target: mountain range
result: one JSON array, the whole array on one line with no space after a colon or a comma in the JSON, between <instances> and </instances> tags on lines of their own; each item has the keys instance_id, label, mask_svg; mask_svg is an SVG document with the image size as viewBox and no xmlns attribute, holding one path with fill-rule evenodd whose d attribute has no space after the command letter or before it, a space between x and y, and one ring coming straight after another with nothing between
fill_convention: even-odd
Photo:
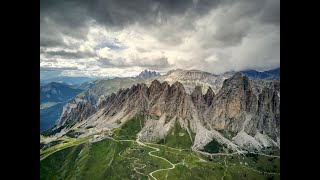
<instances>
[{"instance_id":1,"label":"mountain range","mask_svg":"<svg viewBox=\"0 0 320 180\"><path fill-rule=\"evenodd\" d=\"M43 85L50 84L48 83L54 82L70 85L79 85L87 81L96 79L97 78L83 77L76 77L62 76L58 76L56 77L48 78L44 79L40 79L40 84Z\"/></svg>"},{"instance_id":2,"label":"mountain range","mask_svg":"<svg viewBox=\"0 0 320 180\"><path fill-rule=\"evenodd\" d=\"M258 179L279 178L280 142L280 69L264 72L253 71L237 72L228 72L220 75L216 75L198 70L185 70L179 69L170 71L166 74L148 77L146 71L139 74L146 78L120 78L96 80L86 84L87 88L66 103L54 127L42 133L40 142L41 174L46 179L57 178L57 174L64 179L71 179L77 177L97 179L101 178L120 179L124 177L131 179L161 179L167 176L186 179L197 177L212 179L227 177L231 179Z\"/></svg>"},{"instance_id":3,"label":"mountain range","mask_svg":"<svg viewBox=\"0 0 320 180\"><path fill-rule=\"evenodd\" d=\"M280 78L280 68L275 68L277 69L274 69L266 71L261 72L253 70L242 71L240 72L247 76L251 79L262 80L260 79L267 80L272 80L276 79L279 80Z\"/></svg>"},{"instance_id":4,"label":"mountain range","mask_svg":"<svg viewBox=\"0 0 320 180\"><path fill-rule=\"evenodd\" d=\"M147 79L153 77L160 76L160 73L155 72L157 71L151 71L146 70L142 71L139 75L134 78L138 79L142 80L140 79L144 80L142 79Z\"/></svg>"},{"instance_id":5,"label":"mountain range","mask_svg":"<svg viewBox=\"0 0 320 180\"><path fill-rule=\"evenodd\" d=\"M109 80L108 84L120 84L123 89L118 86L113 88L105 97L94 103L86 95L77 97L65 105L58 123L55 129L70 128L80 123L85 122L87 126L95 126L89 130L94 132L104 128L115 128L141 112L141 107L146 109L148 116L163 119L168 127L167 122L175 123L171 118L181 118L179 122L182 127L189 127L188 131L196 135L200 132L206 135L198 135L193 146L198 149L203 147L213 139L224 143L230 146L234 151L236 146L247 147L257 150L261 149L265 145L280 145L280 129L279 125L280 113L276 113L280 103L280 81L272 81L250 80L242 73L229 73L221 75L213 75L209 73L193 70L175 70L157 78L150 78L144 83L134 85L137 81L134 80L122 82L129 79L122 78ZM240 133L235 138L234 142L227 141L222 137L215 137L216 130L225 130L234 133ZM140 138L148 137L147 141L154 142L160 140L166 133L156 131L151 134L143 135ZM101 97L102 93L98 94L96 89L103 90L99 81L87 91L87 94L97 94ZM130 99L132 92L144 95L136 99ZM153 96L147 93L156 89L164 91ZM126 101L131 102L135 102L135 105L129 104L125 105L133 109L124 109L124 105ZM179 96L170 96L171 91L179 94ZM207 140L202 139L202 136L213 136ZM85 135L89 134L84 126L83 130ZM163 129L160 125L154 124L151 126L160 126L159 129ZM118 107L114 101L121 102ZM135 92L137 88L143 92ZM268 99L264 103L261 98ZM112 108L107 105L112 102ZM116 89L121 89L115 94ZM265 106L270 108L264 110ZM110 86L105 86L110 90ZM261 105L265 103L269 103L263 106ZM142 130L141 134L146 133ZM151 118L150 122L155 120ZM227 81L227 77L231 77ZM254 139L255 135L258 139ZM263 137L263 140L258 138Z\"/></svg>"},{"instance_id":6,"label":"mountain range","mask_svg":"<svg viewBox=\"0 0 320 180\"><path fill-rule=\"evenodd\" d=\"M77 131L85 136L92 134L101 130L117 128L131 119L140 114L144 114L144 122L145 126L138 135L139 139L146 142L157 142L164 138L177 121L180 126L186 129L189 135L195 149L200 149L213 140L225 145L233 151L238 151L239 147L257 150L271 146L280 146L280 81L251 81L240 73L236 73L230 78L224 81L221 89L216 95L210 86L204 95L201 86L196 86L194 90L191 94L187 93L182 83L177 81L171 85L165 81L161 83L157 80L153 80L149 88L145 83L133 85L131 88L121 89L116 93L113 93L103 100L97 106L93 106L88 100L77 98L67 104L64 109L55 129L62 129L65 131L72 129ZM236 134L232 141L228 140L217 131L222 130Z\"/></svg>"}]
</instances>

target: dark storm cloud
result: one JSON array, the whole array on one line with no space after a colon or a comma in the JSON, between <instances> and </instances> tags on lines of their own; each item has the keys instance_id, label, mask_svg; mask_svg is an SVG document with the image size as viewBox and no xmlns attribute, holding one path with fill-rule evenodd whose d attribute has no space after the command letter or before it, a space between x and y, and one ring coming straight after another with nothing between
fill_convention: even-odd
<instances>
[{"instance_id":1,"label":"dark storm cloud","mask_svg":"<svg viewBox=\"0 0 320 180\"><path fill-rule=\"evenodd\" d=\"M61 47L65 46L65 44L62 39L57 36L50 36L40 35L40 47Z\"/></svg>"},{"instance_id":2,"label":"dark storm cloud","mask_svg":"<svg viewBox=\"0 0 320 180\"><path fill-rule=\"evenodd\" d=\"M60 51L51 51L45 52L45 54L52 57L52 56L56 56L61 57L68 59L78 59L87 58L96 57L96 55L90 52L69 52L62 50Z\"/></svg>"},{"instance_id":3,"label":"dark storm cloud","mask_svg":"<svg viewBox=\"0 0 320 180\"><path fill-rule=\"evenodd\" d=\"M60 68L46 67L40 67L40 71L45 72L56 71L71 70L80 70L76 67L64 67Z\"/></svg>"},{"instance_id":4,"label":"dark storm cloud","mask_svg":"<svg viewBox=\"0 0 320 180\"><path fill-rule=\"evenodd\" d=\"M126 59L115 59L101 58L97 61L99 62L101 67L109 68L116 67L122 68L126 68L130 67L135 66L141 67L149 69L156 69L154 70L162 69L170 67L168 60L166 57L161 57L163 58L158 58L150 60L150 59L143 58L141 59L137 59L130 62L127 62Z\"/></svg>"},{"instance_id":5,"label":"dark storm cloud","mask_svg":"<svg viewBox=\"0 0 320 180\"><path fill-rule=\"evenodd\" d=\"M218 5L220 1L218 0L204 0L200 1L184 0L158 0L154 1L150 0L120 0L90 0L40 0L40 23L41 33L40 46L52 46L63 45L61 34L68 35L75 38L84 38L88 29L87 21L94 19L99 24L108 26L110 28L124 28L126 25L138 22L143 25L150 25L156 23L157 18L161 18L164 22L173 15L182 15L187 11L192 11L194 16L189 18L202 14L205 14L214 7ZM193 22L191 18L189 22Z\"/></svg>"},{"instance_id":6,"label":"dark storm cloud","mask_svg":"<svg viewBox=\"0 0 320 180\"><path fill-rule=\"evenodd\" d=\"M157 17L159 12L161 12L163 16L180 15L191 9L193 11L197 14L204 14L206 13L221 2L220 0L200 0L198 1L188 0L116 0L41 0L40 5L41 15L44 16L48 15L60 22L75 28L80 26L90 17L98 21L102 24L108 25L123 26L129 23L133 23L137 21L141 22L145 21L149 23L153 21L155 17Z\"/></svg>"},{"instance_id":7,"label":"dark storm cloud","mask_svg":"<svg viewBox=\"0 0 320 180\"><path fill-rule=\"evenodd\" d=\"M60 34L69 35L76 38L84 38L88 30L87 23L92 18L100 24L110 27L123 28L127 25L137 22L143 25L148 25L155 24L158 17L164 21L174 15L179 15L184 16L189 11L188 19L185 19L184 26L180 26L178 30L192 28L192 21L199 16L207 14L211 10L217 7L223 6L227 6L230 10L235 9L230 15L225 16L221 16L221 19L217 21L218 30L216 37L218 41L223 41L227 44L240 41L243 36L245 36L248 29L245 28L246 24L241 24L242 19L249 19L256 14L260 14L260 21L265 22L278 24L280 20L279 9L279 1L275 0L243 0L237 1L201 0L141 0L137 1L133 0L78 0L41 0L40 5L41 14L40 19L41 31L43 35L41 38L41 46L62 45ZM179 38L172 36L168 36L166 31L163 35L163 40L172 42L176 41L180 42ZM52 30L49 26L54 26L56 30ZM51 23L46 22L46 19L50 19Z\"/></svg>"},{"instance_id":8,"label":"dark storm cloud","mask_svg":"<svg viewBox=\"0 0 320 180\"><path fill-rule=\"evenodd\" d=\"M260 19L262 22L269 23L277 25L280 25L280 0L269 0L271 1L267 1L265 7L262 11L261 14Z\"/></svg>"},{"instance_id":9,"label":"dark storm cloud","mask_svg":"<svg viewBox=\"0 0 320 180\"><path fill-rule=\"evenodd\" d=\"M280 20L280 9L278 0L240 0L238 1L226 1L223 7L223 11L216 15L216 17L214 20L214 25L216 28L214 34L209 38L216 42L208 42L204 40L203 42L210 43L205 45L219 47L223 47L230 46L238 44L249 34L251 29L261 25L265 23L271 24L278 27ZM205 36L205 39L208 39L208 36ZM209 46L203 46L206 48Z\"/></svg>"},{"instance_id":10,"label":"dark storm cloud","mask_svg":"<svg viewBox=\"0 0 320 180\"><path fill-rule=\"evenodd\" d=\"M89 0L40 0L40 48L50 50L39 50L45 59L40 60L48 62L55 63L58 56L60 62L64 60L68 63L69 60L89 58L97 59L97 61L78 65L92 67L95 63L103 68L127 68L135 66L156 69L187 67L218 73L230 70L253 69L261 69L279 66L280 58L279 52L280 6L279 0ZM140 28L138 33L147 34L146 38L156 39L154 47L140 46L127 47L115 37L116 40L100 39L107 35L103 34L93 38L97 42L92 49L96 51L100 48L108 47L112 51L109 57L114 59L103 58L88 49L78 51L84 41L88 41L88 35L93 24L104 28L111 32L118 32L126 29L131 26ZM169 56L159 58L159 56L153 57L159 51L168 52ZM190 53L190 59L182 59L187 57L185 53ZM135 53L129 48L136 49ZM120 56L115 55L115 50ZM126 53L122 57L120 53ZM65 71L60 69L56 72ZM129 51L124 51L128 47ZM171 52L173 50L178 52Z\"/></svg>"}]
</instances>

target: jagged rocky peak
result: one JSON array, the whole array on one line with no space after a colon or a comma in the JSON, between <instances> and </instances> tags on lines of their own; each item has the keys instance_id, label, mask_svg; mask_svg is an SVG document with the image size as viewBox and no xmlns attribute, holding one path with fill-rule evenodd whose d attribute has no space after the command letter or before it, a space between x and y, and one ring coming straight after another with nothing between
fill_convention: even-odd
<instances>
[{"instance_id":1,"label":"jagged rocky peak","mask_svg":"<svg viewBox=\"0 0 320 180\"><path fill-rule=\"evenodd\" d=\"M175 89L185 91L184 87L182 83L178 81L177 80L174 84L173 83L171 87Z\"/></svg>"},{"instance_id":2,"label":"jagged rocky peak","mask_svg":"<svg viewBox=\"0 0 320 180\"><path fill-rule=\"evenodd\" d=\"M257 98L253 94L249 82L248 78L244 76L240 73L236 73L230 78L224 81L223 85L219 93L215 96L211 107L208 109L207 114L209 116L208 121L217 129L223 129L235 132L242 130L242 126L246 118L246 115L252 112L256 106L257 102Z\"/></svg>"},{"instance_id":3,"label":"jagged rocky peak","mask_svg":"<svg viewBox=\"0 0 320 180\"><path fill-rule=\"evenodd\" d=\"M240 73L236 73L230 78L225 80L221 89L217 95L216 97L219 99L220 98L228 98L233 101L236 102L241 103L241 104L239 108L245 108L245 106L243 106L250 102L250 96L252 96L252 89L249 83L249 78Z\"/></svg>"},{"instance_id":4,"label":"jagged rocky peak","mask_svg":"<svg viewBox=\"0 0 320 180\"><path fill-rule=\"evenodd\" d=\"M140 80L147 79L153 77L158 76L161 74L156 72L157 71L151 71L145 70L143 71L139 74L139 75L134 78L138 79L142 79Z\"/></svg>"},{"instance_id":5,"label":"jagged rocky peak","mask_svg":"<svg viewBox=\"0 0 320 180\"><path fill-rule=\"evenodd\" d=\"M153 92L158 92L158 91L162 90L162 85L158 80L154 80L154 82L153 80L149 88L151 94L155 93Z\"/></svg>"},{"instance_id":6,"label":"jagged rocky peak","mask_svg":"<svg viewBox=\"0 0 320 180\"><path fill-rule=\"evenodd\" d=\"M240 73L236 73L231 77L224 81L221 89L216 95L210 85L207 90L203 92L203 84L197 84L197 86L192 88L190 95L181 81L171 81L175 83L158 80L153 80L149 87L145 84L136 84L126 89L120 89L119 91L108 96L96 107L91 106L88 102L82 101L70 103L66 108L61 119L62 124L74 124L78 122L82 127L83 120L85 120L84 131L86 126L95 126L95 130L106 128L114 128L119 126L136 115L141 114L145 115L145 125L139 136L142 140L154 142L165 136L174 125L175 121L179 122L181 126L196 134L195 144L197 148L205 144L210 142L210 137L222 140L219 134L216 130L224 130L239 134L229 144L235 143L240 146L247 146L247 144L254 143L258 144L255 139L260 142L264 141L264 136L268 136L279 144L280 132L280 81L266 81L248 80L248 78ZM202 140L209 137L208 142ZM263 136L257 133L262 133Z\"/></svg>"},{"instance_id":7,"label":"jagged rocky peak","mask_svg":"<svg viewBox=\"0 0 320 180\"><path fill-rule=\"evenodd\" d=\"M196 86L194 90L191 94L191 96L190 94L193 103L198 110L204 110L206 102L205 104L204 94L203 96L202 91L202 90L201 86Z\"/></svg>"},{"instance_id":8,"label":"jagged rocky peak","mask_svg":"<svg viewBox=\"0 0 320 180\"><path fill-rule=\"evenodd\" d=\"M164 81L161 85L164 87L169 87L170 86L168 82L166 81Z\"/></svg>"},{"instance_id":9,"label":"jagged rocky peak","mask_svg":"<svg viewBox=\"0 0 320 180\"><path fill-rule=\"evenodd\" d=\"M156 96L158 96L163 93L168 91L170 87L170 86L166 81L162 83L161 83L157 80L153 80L149 88L149 97L150 99Z\"/></svg>"},{"instance_id":10,"label":"jagged rocky peak","mask_svg":"<svg viewBox=\"0 0 320 180\"><path fill-rule=\"evenodd\" d=\"M71 127L77 122L81 121L85 119L90 115L95 112L95 108L89 100L80 98L75 98L67 103L63 108L63 110L59 119L57 122L57 125L60 126L66 126Z\"/></svg>"},{"instance_id":11,"label":"jagged rocky peak","mask_svg":"<svg viewBox=\"0 0 320 180\"><path fill-rule=\"evenodd\" d=\"M193 101L198 100L203 98L202 91L202 90L201 86L196 86L194 90L191 94L191 97Z\"/></svg>"},{"instance_id":12,"label":"jagged rocky peak","mask_svg":"<svg viewBox=\"0 0 320 180\"><path fill-rule=\"evenodd\" d=\"M227 88L225 87L232 88L237 87L242 84L246 88L248 87L249 81L248 77L244 76L242 73L238 72L234 74L231 78L224 80L222 88Z\"/></svg>"},{"instance_id":13,"label":"jagged rocky peak","mask_svg":"<svg viewBox=\"0 0 320 180\"><path fill-rule=\"evenodd\" d=\"M205 95L204 94L204 99L206 103L207 106L210 106L212 104L213 100L213 99L215 96L215 94L211 87L209 87Z\"/></svg>"},{"instance_id":14,"label":"jagged rocky peak","mask_svg":"<svg viewBox=\"0 0 320 180\"><path fill-rule=\"evenodd\" d=\"M181 82L176 81L173 85L172 83L172 86L169 86L168 84L169 90L169 97L173 97L180 98L181 96L185 96L186 94L186 92L184 87Z\"/></svg>"}]
</instances>

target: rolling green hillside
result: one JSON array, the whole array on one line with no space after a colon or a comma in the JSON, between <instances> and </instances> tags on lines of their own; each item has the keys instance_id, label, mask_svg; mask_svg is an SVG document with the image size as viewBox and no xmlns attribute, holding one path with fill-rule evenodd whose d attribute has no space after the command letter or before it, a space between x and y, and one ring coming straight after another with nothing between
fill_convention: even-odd
<instances>
[{"instance_id":1,"label":"rolling green hillside","mask_svg":"<svg viewBox=\"0 0 320 180\"><path fill-rule=\"evenodd\" d=\"M65 137L61 138L61 143L40 151L41 156L40 167L40 179L140 179L173 179L222 179L280 179L279 170L280 158L276 157L270 157L254 154L236 155L219 155L207 157L193 151L190 148L191 139L186 134L182 136L185 132L177 123L175 126L162 144L153 144L136 141L136 135L141 129L140 123L143 123L141 118L137 117L125 123L122 127L115 130L112 138L106 138L97 142L88 141L89 137L81 139L77 139Z\"/></svg>"}]
</instances>

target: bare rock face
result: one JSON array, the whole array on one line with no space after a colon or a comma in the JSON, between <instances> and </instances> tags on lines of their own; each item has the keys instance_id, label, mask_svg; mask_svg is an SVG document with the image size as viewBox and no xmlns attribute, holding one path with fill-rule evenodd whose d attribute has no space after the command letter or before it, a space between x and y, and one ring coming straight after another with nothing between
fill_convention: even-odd
<instances>
[{"instance_id":1,"label":"bare rock face","mask_svg":"<svg viewBox=\"0 0 320 180\"><path fill-rule=\"evenodd\" d=\"M232 78L225 80L221 89L218 94L214 97L212 105L209 107L205 113L205 118L214 128L219 129L225 129L231 131L239 132L242 128L242 124L244 123L247 113L250 113L252 102L256 100L252 93L249 85L249 81L247 77L243 76L239 73L236 73Z\"/></svg>"},{"instance_id":2,"label":"bare rock face","mask_svg":"<svg viewBox=\"0 0 320 180\"><path fill-rule=\"evenodd\" d=\"M76 123L80 121L80 122L84 120L90 116L91 114L95 112L95 108L93 106L87 99L76 98L66 104L63 109L61 116L58 121L57 124L57 126L66 126L71 127Z\"/></svg>"},{"instance_id":3,"label":"bare rock face","mask_svg":"<svg viewBox=\"0 0 320 180\"><path fill-rule=\"evenodd\" d=\"M176 70L172 70L170 71L165 75L157 77L157 79L161 82L167 82L171 85L177 81L181 82L184 86L185 89L188 94L191 94L196 86L201 86L203 95L206 91L210 87L216 94L222 86L224 80L231 77L234 73L232 72L226 73L219 75L215 75L208 72L201 71L197 70L186 70L178 69Z\"/></svg>"},{"instance_id":4,"label":"bare rock face","mask_svg":"<svg viewBox=\"0 0 320 180\"><path fill-rule=\"evenodd\" d=\"M240 73L236 73L232 78L225 80L223 86L217 95L214 97L212 105L206 110L203 117L205 122L209 122L214 129L230 131L236 133L240 133L235 140L235 143L240 146L249 145L243 142L250 142L251 145L258 150L262 147L252 140L257 133L261 133L275 140L280 139L280 83L277 81L269 82L249 81L248 78Z\"/></svg>"},{"instance_id":5,"label":"bare rock face","mask_svg":"<svg viewBox=\"0 0 320 180\"><path fill-rule=\"evenodd\" d=\"M217 95L210 87L204 95L201 86L196 86L191 94L187 93L182 83L176 82L170 85L166 82L161 83L157 80L152 81L151 85L148 87L144 84L138 84L126 89L121 89L117 93L113 93L100 102L98 106L94 107L87 101L78 99L79 103L71 102L65 108L58 125L61 126L65 124L77 124L77 127L85 129L89 126L93 126L92 130L84 130L88 133L106 128L114 128L119 126L138 114L143 116L145 125L137 136L141 141L156 142L160 139L165 137L176 121L188 132L190 137L192 132L195 136L193 148L198 149L202 147L213 139L226 145L236 152L239 147L247 146L254 149L259 150L264 147L272 146L280 143L280 81L251 81L245 76L240 73L236 74L223 82L223 85ZM232 140L228 140L219 133L218 130L223 130L232 132L237 134ZM196 74L190 74L191 77Z\"/></svg>"},{"instance_id":6,"label":"bare rock face","mask_svg":"<svg viewBox=\"0 0 320 180\"><path fill-rule=\"evenodd\" d=\"M155 80L151 85L149 89L150 90L149 99L150 103L149 106L150 108L149 113L155 115L159 117L165 112L170 115L174 112L179 113L181 114L181 110L180 105L183 104L184 99L187 95L184 90L184 88L182 84L178 82L174 83L171 87L167 82L160 83L159 81Z\"/></svg>"},{"instance_id":7,"label":"bare rock face","mask_svg":"<svg viewBox=\"0 0 320 180\"><path fill-rule=\"evenodd\" d=\"M257 108L258 110L255 119L258 122L256 127L258 131L268 135L269 136L273 138L280 137L280 87L279 83L275 82L269 84L269 86L264 88L261 94L259 94L259 98Z\"/></svg>"},{"instance_id":8,"label":"bare rock face","mask_svg":"<svg viewBox=\"0 0 320 180\"><path fill-rule=\"evenodd\" d=\"M206 105L204 97L202 93L202 91L201 86L196 86L194 90L191 94L191 98L194 104L199 111L200 109L200 111L205 109L206 107Z\"/></svg>"},{"instance_id":9,"label":"bare rock face","mask_svg":"<svg viewBox=\"0 0 320 180\"><path fill-rule=\"evenodd\" d=\"M206 105L209 106L212 104L213 100L213 99L215 96L215 94L211 88L212 87L209 87L206 94L205 94L203 98L204 98Z\"/></svg>"}]
</instances>

